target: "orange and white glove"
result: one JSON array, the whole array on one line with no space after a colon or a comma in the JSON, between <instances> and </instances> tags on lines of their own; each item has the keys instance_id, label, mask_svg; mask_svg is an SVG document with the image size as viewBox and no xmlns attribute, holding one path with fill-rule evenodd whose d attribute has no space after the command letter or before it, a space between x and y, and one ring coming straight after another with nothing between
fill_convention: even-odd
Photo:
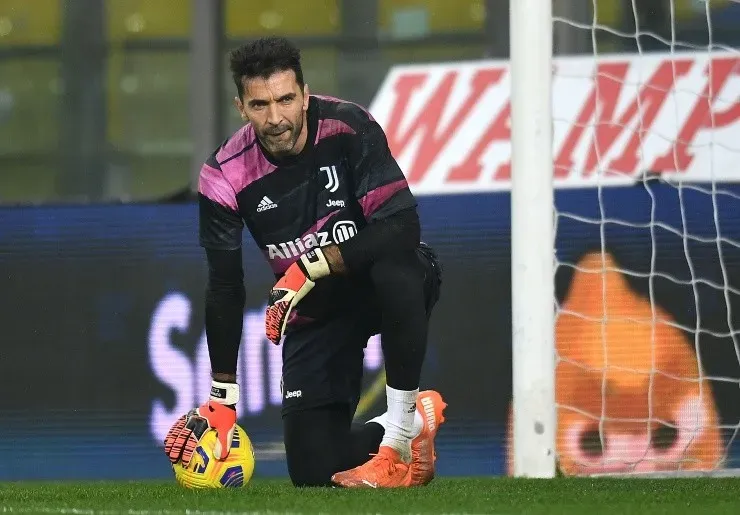
<instances>
[{"instance_id":1,"label":"orange and white glove","mask_svg":"<svg viewBox=\"0 0 740 515\"><path fill-rule=\"evenodd\" d=\"M164 440L165 452L172 463L182 462L183 466L187 467L201 439L208 429L215 429L217 433L217 440L213 453L214 457L218 460L224 460L229 454L237 420L236 412L234 408L214 399L213 394L211 398L201 406L190 411L178 419L169 430ZM220 386L225 386L222 390L230 393L225 400L232 401L236 395L236 400L232 404L236 404L239 393L233 393L234 388L238 392L238 388L235 384L213 381L212 392Z\"/></svg>"},{"instance_id":2,"label":"orange and white glove","mask_svg":"<svg viewBox=\"0 0 740 515\"><path fill-rule=\"evenodd\" d=\"M300 300L304 298L315 285L315 281L323 277L330 275L331 271L328 262L320 248L310 250L288 268L283 276L275 285L270 292L266 314L266 335L271 342L278 345L284 333L290 314Z\"/></svg>"}]
</instances>

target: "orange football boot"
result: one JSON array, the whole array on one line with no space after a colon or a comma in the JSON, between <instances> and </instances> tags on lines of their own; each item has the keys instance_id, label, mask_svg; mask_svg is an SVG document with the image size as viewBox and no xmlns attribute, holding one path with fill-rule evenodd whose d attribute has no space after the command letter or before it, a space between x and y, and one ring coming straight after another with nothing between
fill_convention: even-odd
<instances>
[{"instance_id":1,"label":"orange football boot","mask_svg":"<svg viewBox=\"0 0 740 515\"><path fill-rule=\"evenodd\" d=\"M435 464L436 456L434 442L439 427L445 420L443 413L447 405L438 392L431 390L419 392L417 400L417 409L421 414L423 421L422 431L412 440L411 449L412 460L410 466L411 486L423 486L431 482L435 474Z\"/></svg>"},{"instance_id":2,"label":"orange football boot","mask_svg":"<svg viewBox=\"0 0 740 515\"><path fill-rule=\"evenodd\" d=\"M411 477L409 473L409 465L404 463L397 451L387 446L381 446L376 454L367 462L352 469L334 474L331 479L336 485L348 488L395 488L411 486Z\"/></svg>"}]
</instances>

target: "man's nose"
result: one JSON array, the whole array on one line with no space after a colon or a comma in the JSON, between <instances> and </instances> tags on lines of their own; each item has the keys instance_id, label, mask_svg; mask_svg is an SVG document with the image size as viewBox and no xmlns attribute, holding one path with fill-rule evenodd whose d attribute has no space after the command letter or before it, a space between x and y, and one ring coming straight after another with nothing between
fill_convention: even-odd
<instances>
[{"instance_id":1,"label":"man's nose","mask_svg":"<svg viewBox=\"0 0 740 515\"><path fill-rule=\"evenodd\" d=\"M278 109L277 104L271 103L268 107L268 116L267 120L270 124L275 125L279 125L282 117Z\"/></svg>"}]
</instances>

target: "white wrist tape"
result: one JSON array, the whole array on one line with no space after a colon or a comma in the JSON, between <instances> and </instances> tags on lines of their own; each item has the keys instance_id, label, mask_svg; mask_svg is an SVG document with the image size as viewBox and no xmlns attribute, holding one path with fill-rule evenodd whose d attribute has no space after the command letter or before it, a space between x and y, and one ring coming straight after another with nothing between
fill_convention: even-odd
<instances>
[{"instance_id":1,"label":"white wrist tape","mask_svg":"<svg viewBox=\"0 0 740 515\"><path fill-rule=\"evenodd\" d=\"M210 400L226 405L235 405L238 403L240 390L238 384L234 383L229 383L212 380L210 395Z\"/></svg>"},{"instance_id":2,"label":"white wrist tape","mask_svg":"<svg viewBox=\"0 0 740 515\"><path fill-rule=\"evenodd\" d=\"M310 279L314 281L320 278L330 275L331 271L328 262L325 257L322 250L319 248L314 248L300 257L301 261Z\"/></svg>"}]
</instances>

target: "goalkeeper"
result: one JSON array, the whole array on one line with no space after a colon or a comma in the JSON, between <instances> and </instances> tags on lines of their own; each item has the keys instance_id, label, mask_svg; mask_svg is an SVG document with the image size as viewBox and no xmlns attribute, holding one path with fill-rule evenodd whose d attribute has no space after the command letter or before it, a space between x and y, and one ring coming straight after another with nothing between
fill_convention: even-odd
<instances>
[{"instance_id":1,"label":"goalkeeper","mask_svg":"<svg viewBox=\"0 0 740 515\"><path fill-rule=\"evenodd\" d=\"M283 344L283 431L289 474L295 486L402 487L428 484L434 476L434 438L443 418L444 401L436 391L419 392L420 374L426 348L429 315L440 294L441 271L434 252L420 241L420 229L415 200L377 122L360 106L337 99L310 95L301 70L299 50L283 38L264 38L232 50L229 63L238 94L234 103L245 124L212 154L202 168L199 180L199 226L201 246L205 247L209 272L205 310L207 339L212 372L211 399L175 422L164 442L170 461L188 463L202 433L209 427L218 431L217 459L226 456L237 415L234 408L239 398L236 371L245 302L241 251L242 233L245 225L269 262L277 280L268 297L265 334L274 344ZM364 349L370 336L380 333L387 377L387 413L354 429L351 423L360 397Z\"/></svg>"}]
</instances>

